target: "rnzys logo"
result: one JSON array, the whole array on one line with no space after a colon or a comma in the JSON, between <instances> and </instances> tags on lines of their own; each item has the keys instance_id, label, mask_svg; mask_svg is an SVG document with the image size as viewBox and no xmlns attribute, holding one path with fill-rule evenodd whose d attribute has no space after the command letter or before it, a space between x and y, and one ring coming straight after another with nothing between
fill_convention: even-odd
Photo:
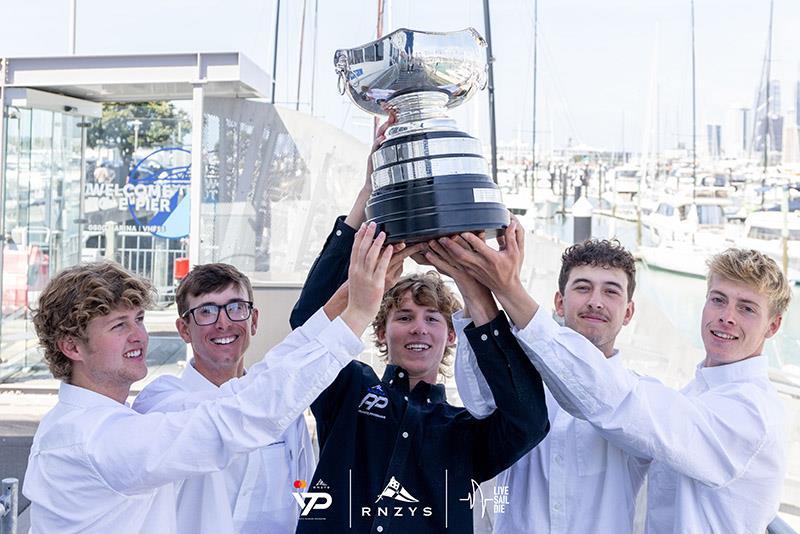
<instances>
[{"instance_id":1,"label":"rnzys logo","mask_svg":"<svg viewBox=\"0 0 800 534\"><path fill-rule=\"evenodd\" d=\"M312 510L323 510L329 508L332 503L332 498L330 494L325 491L318 490L327 490L331 488L321 480L316 483L312 489L318 491L307 491L293 492L294 497L301 510L300 515L301 519L307 517ZM306 488L307 484L305 480L296 480L293 485L297 489L302 490Z\"/></svg>"},{"instance_id":2,"label":"rnzys logo","mask_svg":"<svg viewBox=\"0 0 800 534\"><path fill-rule=\"evenodd\" d=\"M384 393L380 385L378 385L368 389L367 393L362 399L358 407L358 413L383 419L387 416L375 412L379 410L382 410L388 406L388 398Z\"/></svg>"}]
</instances>

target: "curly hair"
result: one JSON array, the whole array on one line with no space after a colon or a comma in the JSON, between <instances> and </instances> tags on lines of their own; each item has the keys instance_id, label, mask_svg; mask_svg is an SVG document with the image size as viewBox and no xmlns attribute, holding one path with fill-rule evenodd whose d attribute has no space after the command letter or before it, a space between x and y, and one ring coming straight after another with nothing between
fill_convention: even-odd
<instances>
[{"instance_id":1,"label":"curly hair","mask_svg":"<svg viewBox=\"0 0 800 534\"><path fill-rule=\"evenodd\" d=\"M188 301L190 297L196 297L202 294L225 290L231 286L236 285L245 290L249 300L253 301L253 289L249 278L235 267L224 263L210 263L195 266L179 284L176 293L176 302L179 316L183 317L188 310Z\"/></svg>"},{"instance_id":2,"label":"curly hair","mask_svg":"<svg viewBox=\"0 0 800 534\"><path fill-rule=\"evenodd\" d=\"M713 256L707 262L709 269L707 281L710 288L712 275L718 275L726 279L736 282L741 282L755 289L760 293L766 296L769 303L770 313L773 317L784 313L788 307L791 297L791 288L784 274L777 264L773 259L758 251L750 249L730 248Z\"/></svg>"},{"instance_id":3,"label":"curly hair","mask_svg":"<svg viewBox=\"0 0 800 534\"><path fill-rule=\"evenodd\" d=\"M67 336L86 342L86 328L93 318L106 315L119 307L132 308L137 307L148 308L152 306L155 294L152 283L132 274L114 262L96 262L71 267L63 270L49 281L39 297L37 309L33 313L33 323L47 363L54 378L70 381L72 373L72 361L58 348L58 343Z\"/></svg>"},{"instance_id":4,"label":"curly hair","mask_svg":"<svg viewBox=\"0 0 800 534\"><path fill-rule=\"evenodd\" d=\"M622 246L617 239L603 240L591 239L571 246L562 254L562 264L558 281L559 292L564 296L570 272L574 267L585 266L612 268L623 270L627 278L627 292L628 300L632 299L636 283L635 277L636 273L635 261L631 253Z\"/></svg>"},{"instance_id":5,"label":"curly hair","mask_svg":"<svg viewBox=\"0 0 800 534\"><path fill-rule=\"evenodd\" d=\"M461 309L462 305L453 292L449 289L436 271L429 271L425 273L417 273L404 276L389 290L384 295L378 313L372 323L376 346L384 362L387 362L389 357L387 344L378 341L378 334L385 334L388 317L392 310L399 308L405 295L409 292L415 304L437 309L444 316L449 332L453 331L452 314ZM446 346L438 372L443 378L452 376L451 368L452 364L453 347Z\"/></svg>"}]
</instances>

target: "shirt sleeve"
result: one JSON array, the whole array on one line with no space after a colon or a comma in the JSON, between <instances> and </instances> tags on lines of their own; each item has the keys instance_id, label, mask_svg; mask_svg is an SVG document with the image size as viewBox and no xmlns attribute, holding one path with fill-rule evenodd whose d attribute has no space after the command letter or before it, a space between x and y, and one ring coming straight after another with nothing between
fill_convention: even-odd
<instances>
[{"instance_id":1,"label":"shirt sleeve","mask_svg":"<svg viewBox=\"0 0 800 534\"><path fill-rule=\"evenodd\" d=\"M767 438L767 405L757 385L739 382L720 386L698 396L688 396L648 377L640 377L618 365L609 364L602 353L584 337L571 329L559 326L541 307L524 330L515 332L525 351L534 363L554 397L565 410L574 416L589 421L612 443L633 455L666 463L674 470L712 487L723 486L742 475Z\"/></svg>"},{"instance_id":2,"label":"shirt sleeve","mask_svg":"<svg viewBox=\"0 0 800 534\"><path fill-rule=\"evenodd\" d=\"M312 265L298 300L293 309L290 316L290 325L293 330L301 325L327 302L336 291L348 279L349 260L356 231L344 222L344 217L340 216L336 221L333 231L329 235L320 254Z\"/></svg>"},{"instance_id":3,"label":"shirt sleeve","mask_svg":"<svg viewBox=\"0 0 800 534\"><path fill-rule=\"evenodd\" d=\"M480 419L486 418L495 410L497 406L488 383L480 370L476 356L464 334L464 330L472 320L463 316L463 311L459 310L453 316L453 325L459 339L456 348L456 356L454 366L454 374L459 395L465 407L473 417Z\"/></svg>"},{"instance_id":4,"label":"shirt sleeve","mask_svg":"<svg viewBox=\"0 0 800 534\"><path fill-rule=\"evenodd\" d=\"M139 413L146 413L151 411L168 412L191 409L204 401L234 394L260 373L268 369L272 359L291 357L292 353L298 350L302 352L307 344L322 334L331 323L321 308L303 325L290 333L283 341L268 351L264 358L249 368L247 374L240 378L235 378L218 388L207 391L193 391L186 388L177 376L161 376L146 386L135 399L132 408Z\"/></svg>"},{"instance_id":5,"label":"shirt sleeve","mask_svg":"<svg viewBox=\"0 0 800 534\"><path fill-rule=\"evenodd\" d=\"M223 395L212 401L203 402L191 409L178 412L138 414L132 411L115 411L98 422L95 432L98 437L88 442L88 456L98 474L114 490L123 494L135 494L194 475L222 470L235 457L277 440L302 412L334 379L337 375L363 348L362 343L341 319L336 319L314 340L293 351L290 357L284 357L271 361L267 370L257 374L244 384L242 380L232 394Z\"/></svg>"},{"instance_id":6,"label":"shirt sleeve","mask_svg":"<svg viewBox=\"0 0 800 534\"><path fill-rule=\"evenodd\" d=\"M467 327L464 331L465 337L474 350L480 370L485 377L498 408L485 419L467 418L471 428L471 444L476 476L482 481L490 479L509 467L536 445L546 436L549 426L544 389L541 377L527 357L512 333L505 314L501 312L495 319L480 327Z\"/></svg>"}]
</instances>

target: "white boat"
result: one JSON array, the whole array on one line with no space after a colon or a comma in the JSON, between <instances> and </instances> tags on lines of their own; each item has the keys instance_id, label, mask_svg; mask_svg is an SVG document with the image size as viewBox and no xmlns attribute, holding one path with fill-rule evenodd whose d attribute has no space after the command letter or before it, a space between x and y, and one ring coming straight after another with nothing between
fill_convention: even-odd
<instances>
[{"instance_id":1,"label":"white boat","mask_svg":"<svg viewBox=\"0 0 800 534\"><path fill-rule=\"evenodd\" d=\"M788 278L796 282L800 282L800 211L788 212L784 223L784 214L780 211L759 211L751 213L745 220L743 235L736 241L736 246L758 250L772 257L782 267L784 256L782 234L786 228L788 236L787 242Z\"/></svg>"}]
</instances>

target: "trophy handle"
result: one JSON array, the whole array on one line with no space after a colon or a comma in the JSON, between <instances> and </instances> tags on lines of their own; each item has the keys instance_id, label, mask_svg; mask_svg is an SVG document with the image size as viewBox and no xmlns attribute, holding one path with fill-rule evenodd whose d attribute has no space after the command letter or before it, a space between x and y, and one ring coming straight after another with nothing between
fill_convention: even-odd
<instances>
[{"instance_id":1,"label":"trophy handle","mask_svg":"<svg viewBox=\"0 0 800 534\"><path fill-rule=\"evenodd\" d=\"M347 51L341 50L337 52L336 65L336 69L338 76L337 87L340 95L344 95L346 91L346 86L347 82L346 77L349 70L349 65L348 56Z\"/></svg>"}]
</instances>

